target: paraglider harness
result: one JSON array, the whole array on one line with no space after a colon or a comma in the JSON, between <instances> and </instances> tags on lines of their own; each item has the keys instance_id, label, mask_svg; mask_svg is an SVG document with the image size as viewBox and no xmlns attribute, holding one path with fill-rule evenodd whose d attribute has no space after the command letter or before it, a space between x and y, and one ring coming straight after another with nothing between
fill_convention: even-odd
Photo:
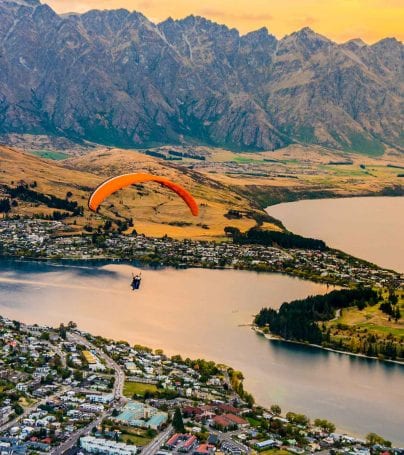
<instances>
[{"instance_id":1,"label":"paraglider harness","mask_svg":"<svg viewBox=\"0 0 404 455\"><path fill-rule=\"evenodd\" d=\"M132 275L132 280L131 284L132 290L136 290L139 289L141 281L141 272L140 274Z\"/></svg>"}]
</instances>

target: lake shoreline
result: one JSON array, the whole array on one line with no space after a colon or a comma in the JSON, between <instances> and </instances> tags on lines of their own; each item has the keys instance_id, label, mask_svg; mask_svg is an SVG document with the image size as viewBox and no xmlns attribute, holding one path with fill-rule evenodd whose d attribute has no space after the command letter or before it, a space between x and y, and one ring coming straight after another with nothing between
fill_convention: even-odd
<instances>
[{"instance_id":1,"label":"lake shoreline","mask_svg":"<svg viewBox=\"0 0 404 455\"><path fill-rule=\"evenodd\" d=\"M329 198L307 199L303 198L295 201L283 202L268 206L265 211L271 216L281 221L287 229L299 235L323 240L330 248L343 251L350 256L360 258L370 263L377 264L384 269L395 270L400 274L404 274L404 248L399 235L404 229L404 217L398 215L404 211L404 197L400 195L390 195L361 197L353 195L343 197Z\"/></svg>"},{"instance_id":2,"label":"lake shoreline","mask_svg":"<svg viewBox=\"0 0 404 455\"><path fill-rule=\"evenodd\" d=\"M279 341L281 342L307 346L335 353L348 355L365 359L376 360L382 362L386 362L404 366L404 361L389 359L381 359L377 357L372 356L368 356L364 354L349 352L326 347L316 344L294 340L290 340L274 335L270 333L266 333L260 328L254 324L251 324L251 328L256 334L265 338L270 341Z\"/></svg>"},{"instance_id":3,"label":"lake shoreline","mask_svg":"<svg viewBox=\"0 0 404 455\"><path fill-rule=\"evenodd\" d=\"M175 269L151 270L145 273L141 292L132 292L129 287L130 266L112 262L104 267L85 267L87 262L66 261L66 267L56 267L61 261L7 263L0 261L5 278L12 280L0 284L0 312L11 319L54 326L61 321L65 323L72 319L85 331L113 339L123 339L157 349L162 347L173 354L180 352L191 358L206 358L229 365L245 373L245 388L265 407L277 402L282 408L316 417L327 417L338 427L352 434L364 435L371 430L380 433L387 422L391 428L384 436L402 445L400 432L395 422L400 422L402 412L397 406L400 395L401 367L386 363L358 359L355 365L339 354L326 355L317 349L282 347L283 343L271 343L238 326L248 321L261 308L268 305L277 306L283 302L327 292L326 286L277 274L263 274L232 270ZM363 401L364 392L360 386L365 380L373 395L372 402ZM352 381L352 387L344 391L341 385ZM389 384L388 394L379 392L386 388L387 379ZM300 384L296 385L295 378L300 377ZM254 288L254 299L250 297Z\"/></svg>"},{"instance_id":4,"label":"lake shoreline","mask_svg":"<svg viewBox=\"0 0 404 455\"><path fill-rule=\"evenodd\" d=\"M339 194L335 192L331 191L325 195L323 191L316 191L304 193L302 198L299 193L296 198L291 197L288 199L276 201L264 207L264 210L283 204L296 202L307 201L333 200L342 199L366 199L375 197L390 198L397 198L404 197L404 185L402 188L398 188L396 193L394 190L390 192L388 187L380 191L376 192L366 192L358 194ZM276 219L282 223L282 220Z\"/></svg>"},{"instance_id":5,"label":"lake shoreline","mask_svg":"<svg viewBox=\"0 0 404 455\"><path fill-rule=\"evenodd\" d=\"M168 263L157 263L152 260L148 261L118 257L107 255L88 257L60 256L56 257L40 257L21 255L8 255L0 254L0 260L14 260L19 261L48 263L67 262L77 263L81 262L86 263L96 262L105 263L109 262L118 264L129 265L133 265L136 267L153 269L157 270L171 267L178 270L191 268L211 270L239 270L266 274L267 273L273 273L309 281L316 283L332 286L348 287L352 286L352 281L331 279L328 275L313 275L309 272L303 273L297 268L295 273L288 271L284 271L270 266L263 268L245 265L238 267L230 265L211 265L189 264L178 266ZM335 248L328 248L329 252L349 260L358 261L361 265L370 269L388 273L400 278L402 274L392 269L381 267L374 263L354 256L339 249ZM254 247L254 244L249 244L250 247Z\"/></svg>"}]
</instances>

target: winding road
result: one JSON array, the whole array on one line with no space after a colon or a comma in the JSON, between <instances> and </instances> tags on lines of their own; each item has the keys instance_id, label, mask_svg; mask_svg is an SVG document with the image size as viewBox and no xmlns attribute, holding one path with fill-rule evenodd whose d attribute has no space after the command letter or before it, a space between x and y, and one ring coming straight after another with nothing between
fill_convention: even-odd
<instances>
[{"instance_id":1,"label":"winding road","mask_svg":"<svg viewBox=\"0 0 404 455\"><path fill-rule=\"evenodd\" d=\"M78 334L69 332L68 335L68 340L86 346L86 348L96 353L97 356L103 360L109 368L114 369L115 373L115 378L113 391L115 402L120 408L127 401L123 395L123 386L124 388L125 375L121 367L114 361L103 351L95 346L85 338ZM73 433L66 441L51 451L51 455L63 455L68 450L76 445L81 437L91 432L92 429L100 424L104 418L110 414L111 410L108 409L87 425Z\"/></svg>"}]
</instances>

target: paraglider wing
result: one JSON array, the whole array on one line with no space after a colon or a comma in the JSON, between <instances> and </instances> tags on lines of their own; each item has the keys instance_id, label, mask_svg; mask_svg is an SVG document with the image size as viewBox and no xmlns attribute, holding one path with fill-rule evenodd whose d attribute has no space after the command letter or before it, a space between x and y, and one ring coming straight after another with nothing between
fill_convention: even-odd
<instances>
[{"instance_id":1,"label":"paraglider wing","mask_svg":"<svg viewBox=\"0 0 404 455\"><path fill-rule=\"evenodd\" d=\"M88 206L92 211L96 212L101 203L112 194L121 189L130 185L151 181L159 183L173 191L183 199L190 209L192 214L197 217L199 211L197 203L191 194L181 186L164 177L156 176L150 174L140 173L135 173L131 174L125 174L109 179L97 187L90 197L88 202Z\"/></svg>"}]
</instances>

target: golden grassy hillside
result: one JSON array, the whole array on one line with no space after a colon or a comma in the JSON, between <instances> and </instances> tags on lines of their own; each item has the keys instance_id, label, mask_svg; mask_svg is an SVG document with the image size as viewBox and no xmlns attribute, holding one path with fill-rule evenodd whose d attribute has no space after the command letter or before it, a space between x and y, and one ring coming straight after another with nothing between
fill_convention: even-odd
<instances>
[{"instance_id":1,"label":"golden grassy hillside","mask_svg":"<svg viewBox=\"0 0 404 455\"><path fill-rule=\"evenodd\" d=\"M73 193L72 200L76 200L81 205L86 205L89 192L88 189L96 186L103 180L98 176L88 173L65 168L54 161L41 159L18 150L7 147L0 146L0 185L16 186L19 181L23 181L28 184L37 183L36 191L47 194L51 194L64 199L68 191ZM16 213L29 215L41 213L49 214L54 210L43 206L19 201L19 206L11 212Z\"/></svg>"},{"instance_id":2,"label":"golden grassy hillside","mask_svg":"<svg viewBox=\"0 0 404 455\"><path fill-rule=\"evenodd\" d=\"M135 231L151 236L167 235L179 238L213 239L223 237L225 226L234 226L244 231L257 224L254 218L267 216L257 204L266 205L282 201L314 197L349 196L368 194L378 194L387 189L398 192L403 188L403 155L391 151L380 157L374 158L334 151L315 146L292 145L274 152L248 153L236 153L226 150L195 146L191 150L206 157L203 162L186 158L175 162L157 159L139 151L115 149L103 147L64 159L68 154L57 155L58 161L40 158L44 156L52 157L55 151L35 156L7 147L0 147L0 184L16 185L18 181L37 182L36 191L64 198L68 191L73 192L72 199L85 208L84 216L65 220L77 231L82 231L85 226L96 227L105 223L106 219L118 220L133 219ZM124 189L107 199L97 215L87 210L87 200L91 190L107 178L128 172L146 172L167 177L181 184L193 194L200 206L200 215L196 218L191 215L187 207L177 195L155 183ZM22 203L13 209L11 213L36 214L40 213L49 214L54 210L37 204ZM225 215L232 209L245 213L241 219L228 219ZM267 221L261 226L266 229L280 229ZM190 147L177 147L180 152ZM167 147L159 147L156 151L164 151Z\"/></svg>"},{"instance_id":3,"label":"golden grassy hillside","mask_svg":"<svg viewBox=\"0 0 404 455\"><path fill-rule=\"evenodd\" d=\"M29 184L36 181L35 191L64 198L69 190L72 194L71 199L85 207L84 217L69 218L65 221L74 227L75 231L81 231L85 225L97 226L104 223L107 218L116 219L133 218L136 232L154 236L168 235L179 238L189 237L210 239L223 236L225 226L233 226L245 231L255 225L255 220L251 217L230 220L224 216L231 209L263 215L262 211L251 207L251 201L238 195L227 186L200 174L183 168L171 166L154 158L133 151L100 149L79 157L57 162L43 159L6 147L0 147L0 159L1 165L0 184L15 186L20 179ZM149 183L135 188L131 187L112 195L102 206L98 215L87 210L87 200L92 189L109 177L127 172L147 172L167 177L184 186L193 194L200 206L200 215L196 218L191 215L187 207L177 195L157 184ZM54 210L37 204L23 202L11 212L30 215L38 213L49 213Z\"/></svg>"}]
</instances>

